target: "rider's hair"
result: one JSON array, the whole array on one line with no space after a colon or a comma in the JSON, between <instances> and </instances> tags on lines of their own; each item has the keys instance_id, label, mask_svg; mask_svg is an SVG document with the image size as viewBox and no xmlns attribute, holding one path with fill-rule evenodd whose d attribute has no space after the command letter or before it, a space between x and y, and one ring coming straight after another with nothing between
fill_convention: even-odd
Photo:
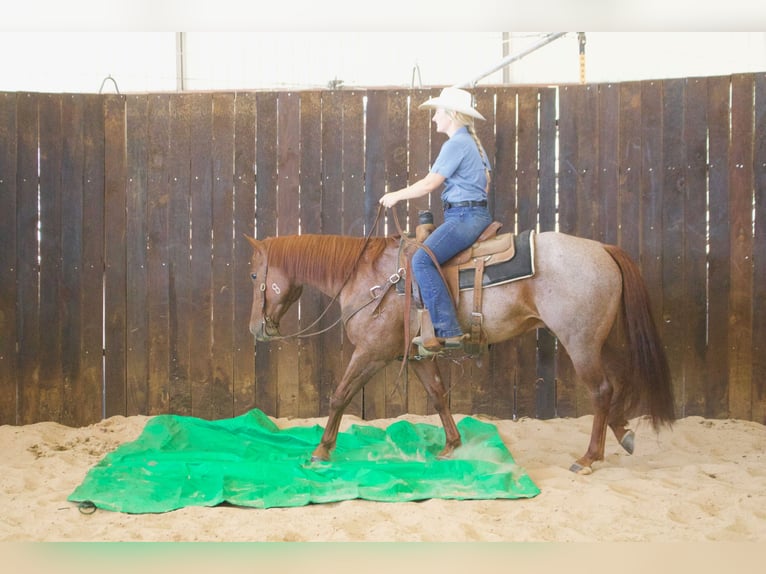
<instances>
[{"instance_id":1,"label":"rider's hair","mask_svg":"<svg viewBox=\"0 0 766 574\"><path fill-rule=\"evenodd\" d=\"M475 142L484 163L487 181L487 189L489 189L490 179L490 172L487 167L489 162L475 128L474 118L466 114L452 110L446 110L449 116L453 118L458 123L466 127L469 133Z\"/></svg>"}]
</instances>

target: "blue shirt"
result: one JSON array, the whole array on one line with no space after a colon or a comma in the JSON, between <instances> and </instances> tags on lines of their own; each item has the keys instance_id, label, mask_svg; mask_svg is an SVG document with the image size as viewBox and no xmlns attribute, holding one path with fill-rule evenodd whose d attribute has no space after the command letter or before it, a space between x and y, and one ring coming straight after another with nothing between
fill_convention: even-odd
<instances>
[{"instance_id":1,"label":"blue shirt","mask_svg":"<svg viewBox=\"0 0 766 574\"><path fill-rule=\"evenodd\" d=\"M441 195L442 201L452 202L467 201L471 200L476 201L486 200L487 179L485 169L485 164L480 154L476 143L468 131L467 127L463 126L444 143L430 171L445 177L445 187ZM487 160L486 169L491 169Z\"/></svg>"}]
</instances>

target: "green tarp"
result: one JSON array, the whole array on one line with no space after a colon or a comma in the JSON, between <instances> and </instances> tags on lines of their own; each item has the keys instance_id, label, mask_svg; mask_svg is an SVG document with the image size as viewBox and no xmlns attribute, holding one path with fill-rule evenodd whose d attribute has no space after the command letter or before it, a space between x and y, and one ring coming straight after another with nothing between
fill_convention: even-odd
<instances>
[{"instance_id":1,"label":"green tarp","mask_svg":"<svg viewBox=\"0 0 766 574\"><path fill-rule=\"evenodd\" d=\"M311 462L310 455L319 442L323 429L319 425L279 429L262 411L254 410L236 418L214 421L171 415L156 416L150 420L137 440L124 444L106 456L88 472L83 482L67 499L73 502L91 501L98 508L129 513L160 513L188 506L213 506L223 503L258 508L302 506L311 503L325 503L357 498L389 502L421 500L431 498L464 499L531 498L540 493L535 484L515 463L493 425L466 416L458 423L464 443L449 460L438 460L437 456L444 443L443 430L438 426L397 421L384 430L368 425L354 425L340 434L330 462Z\"/></svg>"}]
</instances>

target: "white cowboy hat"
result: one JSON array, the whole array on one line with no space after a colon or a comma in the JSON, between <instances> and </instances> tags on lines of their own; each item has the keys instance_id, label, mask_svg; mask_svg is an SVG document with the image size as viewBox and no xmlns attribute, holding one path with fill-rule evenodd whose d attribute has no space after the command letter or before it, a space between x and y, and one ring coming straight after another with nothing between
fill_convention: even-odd
<instances>
[{"instance_id":1,"label":"white cowboy hat","mask_svg":"<svg viewBox=\"0 0 766 574\"><path fill-rule=\"evenodd\" d=\"M442 108L462 113L478 119L486 120L472 105L472 97L470 93L462 89L454 87L448 87L443 89L438 97L431 98L419 106L419 109L428 108Z\"/></svg>"}]
</instances>

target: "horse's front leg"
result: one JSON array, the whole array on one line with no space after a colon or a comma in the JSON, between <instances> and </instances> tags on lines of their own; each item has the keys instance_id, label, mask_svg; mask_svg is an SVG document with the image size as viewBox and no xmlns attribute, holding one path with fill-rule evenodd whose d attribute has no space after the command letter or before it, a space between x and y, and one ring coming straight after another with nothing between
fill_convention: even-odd
<instances>
[{"instance_id":1,"label":"horse's front leg","mask_svg":"<svg viewBox=\"0 0 766 574\"><path fill-rule=\"evenodd\" d=\"M449 408L447 393L442 381L440 373L436 362L431 360L412 361L411 366L424 386L429 396L433 400L435 408L440 417L445 434L445 447L438 456L443 459L449 457L455 449L461 445L461 438L453 417Z\"/></svg>"},{"instance_id":2,"label":"horse's front leg","mask_svg":"<svg viewBox=\"0 0 766 574\"><path fill-rule=\"evenodd\" d=\"M353 398L375 373L387 364L386 360L372 358L367 354L357 350L353 354L344 374L340 382L334 391L330 400L328 421L320 442L312 454L312 461L327 461L330 457L330 452L334 449L341 420L344 411Z\"/></svg>"}]
</instances>

